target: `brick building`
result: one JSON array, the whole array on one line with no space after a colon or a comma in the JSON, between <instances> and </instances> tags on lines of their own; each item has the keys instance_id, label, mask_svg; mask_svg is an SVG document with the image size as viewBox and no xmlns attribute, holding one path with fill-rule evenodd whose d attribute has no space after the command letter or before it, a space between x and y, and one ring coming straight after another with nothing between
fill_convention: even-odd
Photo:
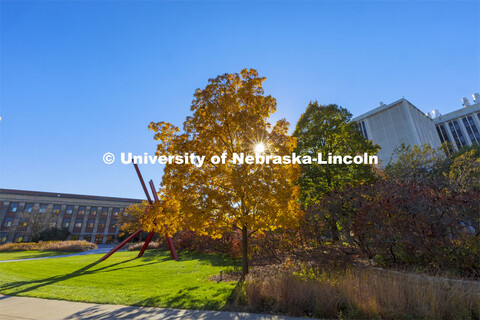
<instances>
[{"instance_id":1,"label":"brick building","mask_svg":"<svg viewBox=\"0 0 480 320\"><path fill-rule=\"evenodd\" d=\"M23 242L30 241L33 226L41 222L59 228L67 227L71 234L68 239L75 240L85 240L101 244L115 242L120 227L117 222L120 216L124 214L124 209L131 204L140 202L143 200L135 199L82 195L31 191L4 189L0 189L0 243L11 242ZM47 218L48 221L40 221Z\"/></svg>"}]
</instances>

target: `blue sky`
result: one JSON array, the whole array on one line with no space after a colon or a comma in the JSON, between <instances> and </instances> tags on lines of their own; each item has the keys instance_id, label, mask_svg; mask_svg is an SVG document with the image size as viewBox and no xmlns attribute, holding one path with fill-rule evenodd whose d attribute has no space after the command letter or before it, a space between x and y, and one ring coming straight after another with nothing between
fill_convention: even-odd
<instances>
[{"instance_id":1,"label":"blue sky","mask_svg":"<svg viewBox=\"0 0 480 320\"><path fill-rule=\"evenodd\" d=\"M461 107L460 99L480 90L480 7L478 1L423 1L419 2L399 1L224 2L92 1L1 1L0 140L0 186L4 188L144 198L132 166L118 164L104 165L102 155L107 151L119 156L120 152L153 153L156 145L147 127L150 121L166 121L181 125L187 116L195 89L206 85L208 79L227 72L239 72L243 67L256 68L266 79L265 90L277 99L278 107L271 120L286 118L293 127L310 100L341 105L358 115L378 105L379 100L388 103L403 96L425 112L436 108L445 113ZM142 165L141 171L158 185L162 174L162 166Z\"/></svg>"}]
</instances>

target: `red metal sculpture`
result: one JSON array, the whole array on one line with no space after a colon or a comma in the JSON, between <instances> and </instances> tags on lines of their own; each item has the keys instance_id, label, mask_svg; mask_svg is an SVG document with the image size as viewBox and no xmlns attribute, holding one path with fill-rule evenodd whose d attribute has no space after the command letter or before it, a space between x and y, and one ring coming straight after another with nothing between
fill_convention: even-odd
<instances>
[{"instance_id":1,"label":"red metal sculpture","mask_svg":"<svg viewBox=\"0 0 480 320\"><path fill-rule=\"evenodd\" d=\"M104 256L98 261L104 261L114 253L123 247L123 246L134 238L144 230L140 228L133 233ZM134 167L138 176L143 189L146 195L149 206L153 204L144 181L137 164L134 163ZM172 240L168 235L165 235L167 243L171 253L172 259L179 260ZM137 258L142 257L150 242L155 232L151 231L148 236L137 257ZM160 202L152 180L150 180L149 183L155 202ZM149 208L147 206L145 213L147 213Z\"/></svg>"}]
</instances>

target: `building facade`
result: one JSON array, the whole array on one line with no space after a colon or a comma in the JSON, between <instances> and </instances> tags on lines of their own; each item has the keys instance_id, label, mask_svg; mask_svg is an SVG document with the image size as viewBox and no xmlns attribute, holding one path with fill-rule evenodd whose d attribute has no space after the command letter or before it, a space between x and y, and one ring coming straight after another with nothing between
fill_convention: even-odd
<instances>
[{"instance_id":1,"label":"building facade","mask_svg":"<svg viewBox=\"0 0 480 320\"><path fill-rule=\"evenodd\" d=\"M470 145L480 143L480 96L478 93L473 95L473 103L472 105L466 97L462 99L463 108L444 115L434 111L428 114L433 120L439 137L442 143L447 142L451 143L457 149Z\"/></svg>"},{"instance_id":2,"label":"building facade","mask_svg":"<svg viewBox=\"0 0 480 320\"><path fill-rule=\"evenodd\" d=\"M394 150L402 144L409 145L421 145L428 144L435 149L445 142L449 142L456 149L466 146L480 143L480 95L476 92L473 96L473 104L466 98L462 99L463 108L454 111L444 115L440 114L437 110L427 113L423 112L407 100L403 98L387 105L380 102L380 106L353 119L358 122L360 131L365 137L381 147L378 156L384 166L395 159Z\"/></svg>"},{"instance_id":3,"label":"building facade","mask_svg":"<svg viewBox=\"0 0 480 320\"><path fill-rule=\"evenodd\" d=\"M433 147L439 147L441 143L436 131L433 120L407 100L403 98L389 104L380 103L380 106L353 119L358 122L361 131L365 138L380 146L381 150L379 151L378 156L384 166L392 160L395 161L394 154L395 149L402 144L409 145L418 145L429 144Z\"/></svg>"},{"instance_id":4,"label":"building facade","mask_svg":"<svg viewBox=\"0 0 480 320\"><path fill-rule=\"evenodd\" d=\"M120 216L124 214L124 209L131 204L140 202L143 200L133 199L69 194L5 189L0 189L0 243L11 242L30 242L33 229L47 226L61 228L67 228L70 233L69 240L85 240L101 244L115 242L120 227L118 223Z\"/></svg>"}]
</instances>

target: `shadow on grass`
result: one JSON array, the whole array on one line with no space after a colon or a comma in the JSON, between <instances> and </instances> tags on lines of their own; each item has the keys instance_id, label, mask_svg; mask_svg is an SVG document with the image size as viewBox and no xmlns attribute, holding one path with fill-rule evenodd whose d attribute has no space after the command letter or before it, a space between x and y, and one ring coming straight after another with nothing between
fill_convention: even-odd
<instances>
[{"instance_id":1,"label":"shadow on grass","mask_svg":"<svg viewBox=\"0 0 480 320\"><path fill-rule=\"evenodd\" d=\"M225 255L202 253L198 253L193 251L183 250L177 252L179 261L196 261L202 264L208 264L213 266L222 267L239 267L239 262ZM169 250L159 249L153 249L151 250L147 250L144 255L141 259L145 261L150 261L154 260L157 261L160 257L165 258L162 260L169 260L171 259Z\"/></svg>"},{"instance_id":2,"label":"shadow on grass","mask_svg":"<svg viewBox=\"0 0 480 320\"><path fill-rule=\"evenodd\" d=\"M88 307L64 319L67 320L75 320L84 319L88 320L129 319L156 319L169 320L192 319L220 319L224 320L237 319L241 319L258 320L265 319L265 315L250 313L251 314L239 313L245 311L245 308L236 308L230 304L234 301L238 302L243 298L241 293L243 286L243 282L238 282L234 289L223 289L211 297L222 295L229 290L230 294L227 300L227 305L218 305L218 303L205 304L205 300L195 296L194 290L199 288L195 286L186 287L178 292L179 293L165 304L164 297L160 296L152 297L139 301L130 306L119 306L115 311L110 308L106 309L101 306L96 306ZM191 306L193 305L202 305L202 310L185 309L185 306ZM166 308L155 308L160 304L166 305Z\"/></svg>"},{"instance_id":3,"label":"shadow on grass","mask_svg":"<svg viewBox=\"0 0 480 320\"><path fill-rule=\"evenodd\" d=\"M8 295L17 295L38 289L39 288L47 286L71 279L79 276L99 273L106 272L110 272L123 269L138 268L147 265L154 264L162 262L161 261L146 263L146 264L131 266L127 266L119 268L114 268L128 262L129 262L135 259L128 259L120 262L104 266L94 270L90 269L102 262L97 261L87 265L79 269L67 274L50 277L38 280L26 281L16 281L7 283L0 285L0 292L3 292L7 290L12 290L18 288L19 290L11 292L8 292ZM9 298L6 296L0 297L1 299ZM20 288L25 286L29 286L25 288Z\"/></svg>"},{"instance_id":4,"label":"shadow on grass","mask_svg":"<svg viewBox=\"0 0 480 320\"><path fill-rule=\"evenodd\" d=\"M59 275L37 280L7 282L0 285L0 292L4 292L10 295L20 295L24 293L33 291L40 288L49 286L54 284L81 276L102 273L110 272L127 269L132 269L160 263L171 260L169 252L164 250L148 250L141 259L142 264L126 266L123 264L136 260L136 258L129 259L112 264L104 265L99 268L91 269L103 262L97 261L89 264L77 270L63 275ZM230 267L234 264L233 260L219 255L201 254L187 251L179 252L179 261L196 261L202 264L209 264L215 266L221 266ZM197 288L192 287L188 287L179 291L179 295L171 299L166 305L168 307L180 307L198 302L199 306L203 304L207 308L217 308L222 306L214 305L205 305L205 300L197 299L189 292ZM158 305L152 300L148 299L138 304L144 306L153 306ZM5 300L8 296L0 297L0 298ZM220 291L217 295L223 294Z\"/></svg>"},{"instance_id":5,"label":"shadow on grass","mask_svg":"<svg viewBox=\"0 0 480 320\"><path fill-rule=\"evenodd\" d=\"M193 305L200 309L206 310L219 309L224 303L212 300L210 301L206 301L204 296L199 297L195 291L200 287L197 286L187 286L179 291L173 296L168 298L167 302L164 297L160 296L152 297L134 303L134 305L145 307L155 307L161 305L168 308L192 308ZM219 290L216 294L209 296L209 298L213 298L217 296L221 295L225 292L229 291L229 289Z\"/></svg>"},{"instance_id":6,"label":"shadow on grass","mask_svg":"<svg viewBox=\"0 0 480 320\"><path fill-rule=\"evenodd\" d=\"M48 252L40 252L33 255L27 252L23 255L16 256L14 257L10 257L6 259L1 259L0 257L0 261L20 260L25 259L40 258L45 257L60 256L72 254L77 253L75 252L50 252L46 251ZM11 253L9 252L0 252L1 253ZM17 253L18 251L14 252Z\"/></svg>"}]
</instances>

